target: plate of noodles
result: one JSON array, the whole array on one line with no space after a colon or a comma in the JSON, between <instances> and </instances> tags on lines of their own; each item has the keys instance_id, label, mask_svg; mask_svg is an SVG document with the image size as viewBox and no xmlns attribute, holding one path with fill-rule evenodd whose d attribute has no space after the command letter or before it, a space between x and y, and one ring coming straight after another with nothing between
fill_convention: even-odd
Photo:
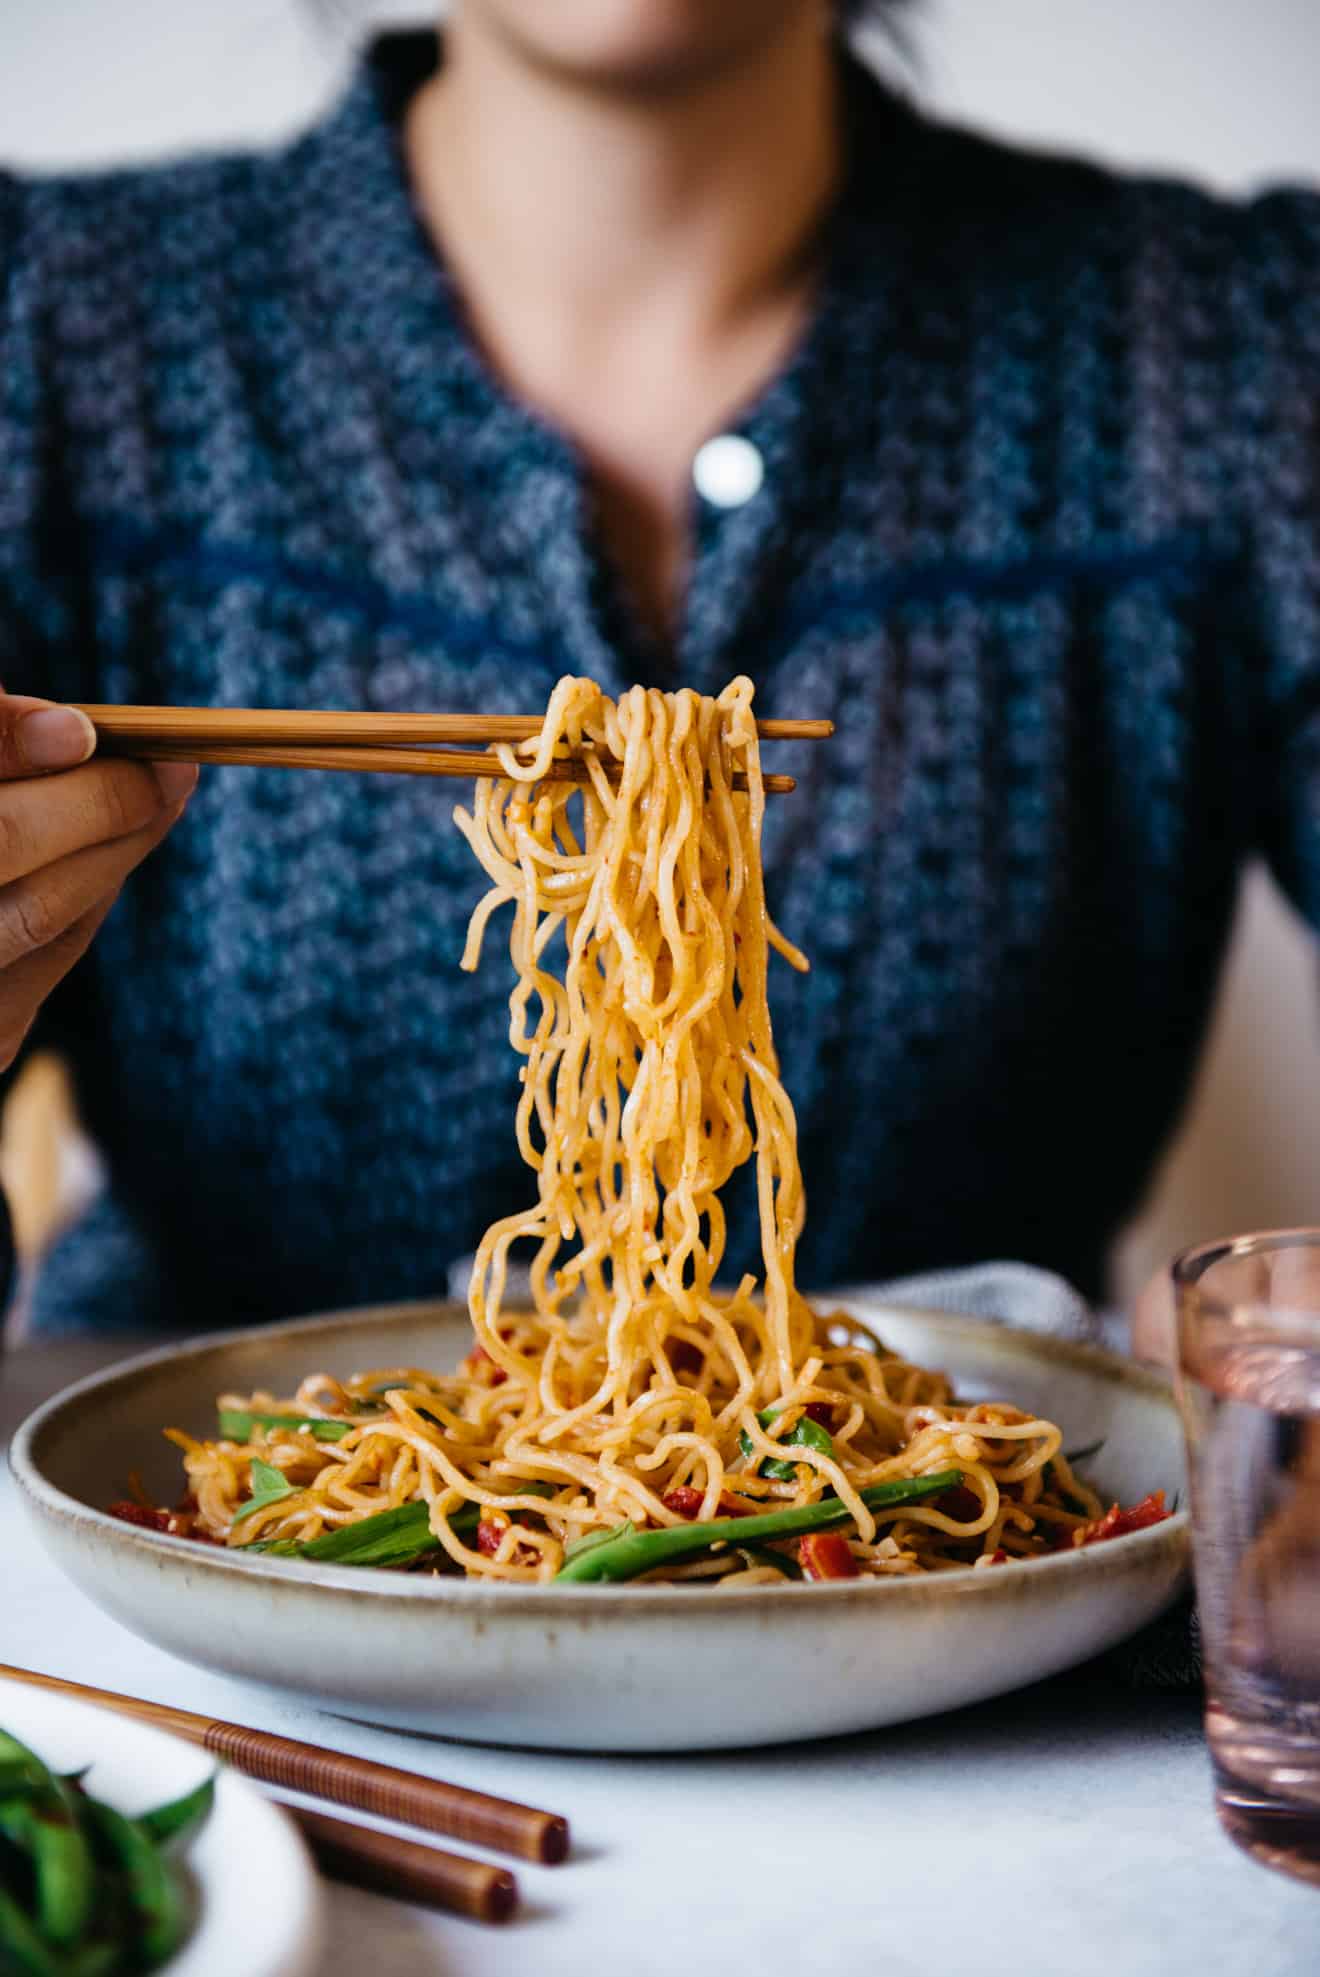
<instances>
[{"instance_id":1,"label":"plate of noodles","mask_svg":"<svg viewBox=\"0 0 1320 1977\"><path fill-rule=\"evenodd\" d=\"M480 1738L608 1749L714 1746L872 1726L992 1694L1095 1652L1161 1609L1186 1567L1176 1418L1160 1382L1114 1359L978 1325L808 1300L795 1285L795 1252L806 1214L793 1105L780 1077L770 1018L770 955L808 966L767 915L760 854L764 791L750 681L713 696L634 689L617 701L571 677L558 683L537 734L499 750L500 769L454 817L487 878L458 966L475 969L492 915L511 906L510 1043L523 1062L514 1131L533 1180L527 1205L493 1224L475 1255L466 1304L351 1313L165 1350L70 1391L27 1423L12 1454L21 1487L56 1555L111 1612L176 1652L379 1719ZM755 1170L760 1270L726 1282L723 1187L744 1164ZM526 1261L529 1296L510 1296L509 1266Z\"/></svg>"},{"instance_id":2,"label":"plate of noodles","mask_svg":"<svg viewBox=\"0 0 1320 1977\"><path fill-rule=\"evenodd\" d=\"M728 1571L716 1579L501 1583L427 1565L367 1569L192 1541L108 1514L133 1483L160 1504L180 1498L179 1451L159 1433L165 1422L201 1437L215 1429L217 1397L294 1395L310 1367L341 1379L370 1366L455 1365L470 1346L470 1321L463 1307L413 1305L310 1319L157 1351L81 1383L47 1405L19 1431L11 1456L25 1502L52 1557L120 1623L185 1659L369 1720L475 1740L604 1751L718 1748L872 1728L990 1697L1071 1665L1120 1640L1168 1604L1186 1571L1186 1513L1108 1542L1030 1553L993 1566L906 1571L817 1582ZM1166 1387L1155 1374L1096 1350L970 1320L900 1311L849 1298L849 1307L909 1364L948 1368L964 1396L1004 1396L1059 1430L1068 1449L1103 1446L1075 1464L1104 1508L1183 1488L1180 1428Z\"/></svg>"}]
</instances>

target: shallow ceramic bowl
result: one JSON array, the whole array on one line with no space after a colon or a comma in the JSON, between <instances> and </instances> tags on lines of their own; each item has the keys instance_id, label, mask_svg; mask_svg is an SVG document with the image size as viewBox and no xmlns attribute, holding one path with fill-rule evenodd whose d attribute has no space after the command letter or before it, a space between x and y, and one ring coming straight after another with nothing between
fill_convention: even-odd
<instances>
[{"instance_id":1,"label":"shallow ceramic bowl","mask_svg":"<svg viewBox=\"0 0 1320 1977\"><path fill-rule=\"evenodd\" d=\"M471 1340L465 1311L453 1306L412 1304L328 1315L156 1351L75 1385L34 1413L16 1435L10 1457L23 1499L52 1555L89 1596L124 1625L183 1658L381 1723L489 1742L608 1751L706 1749L821 1736L882 1726L987 1698L1067 1667L1120 1640L1167 1607L1187 1569L1186 1514L1117 1540L1030 1563L917 1578L718 1591L692 1587L582 1585L513 1587L281 1561L172 1539L111 1519L102 1507L123 1494L131 1469L162 1502L179 1495L179 1456L160 1436L163 1425L213 1433L215 1396L222 1391L290 1393L308 1372L457 1363ZM892 1310L853 1298L848 1305L908 1359L951 1371L962 1398L1008 1398L1060 1422L1066 1447L1104 1440L1090 1471L1104 1493L1124 1501L1184 1489L1181 1432L1168 1389L1156 1376L1105 1353L969 1320Z\"/></svg>"}]
</instances>

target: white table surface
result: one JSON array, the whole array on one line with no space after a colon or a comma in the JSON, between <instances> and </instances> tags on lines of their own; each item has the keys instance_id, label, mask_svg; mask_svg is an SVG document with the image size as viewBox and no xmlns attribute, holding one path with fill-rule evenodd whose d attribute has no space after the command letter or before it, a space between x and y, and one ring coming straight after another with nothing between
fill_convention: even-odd
<instances>
[{"instance_id":1,"label":"white table surface","mask_svg":"<svg viewBox=\"0 0 1320 1977\"><path fill-rule=\"evenodd\" d=\"M1255 1866L1221 1836L1213 1814L1197 1704L1188 1699L1125 1692L1103 1677L1065 1678L959 1713L876 1734L709 1757L609 1758L475 1748L352 1724L173 1660L101 1614L48 1563L25 1522L6 1468L0 1478L0 1659L368 1755L564 1812L576 1838L571 1863L557 1869L520 1868L522 1918L500 1930L329 1885L326 1971L439 1972L448 1977L590 1977L615 1958L627 1977L684 1977L684 1971L772 1971L815 1977L853 1970L885 1977L951 1977L1021 1967L1075 1977L1308 1977L1320 1970L1320 1894ZM101 1347L21 1348L0 1359L0 1436L7 1437L30 1404L112 1356Z\"/></svg>"}]
</instances>

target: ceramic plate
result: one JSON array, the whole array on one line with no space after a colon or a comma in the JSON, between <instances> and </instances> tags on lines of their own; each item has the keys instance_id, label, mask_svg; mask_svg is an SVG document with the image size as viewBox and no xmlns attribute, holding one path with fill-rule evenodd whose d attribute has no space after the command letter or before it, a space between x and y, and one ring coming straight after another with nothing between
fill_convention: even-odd
<instances>
[{"instance_id":1,"label":"ceramic plate","mask_svg":"<svg viewBox=\"0 0 1320 1977\"><path fill-rule=\"evenodd\" d=\"M196 1910L196 1924L185 1945L167 1966L169 1977L303 1977L315 1969L320 1945L320 1891L301 1839L284 1815L236 1772L221 1770L212 1812L185 1854ZM180 1739L84 1702L0 1678L0 1723L58 1771L73 1771L88 1766L87 1789L128 1814L138 1813L192 1789L215 1768L215 1760Z\"/></svg>"},{"instance_id":2,"label":"ceramic plate","mask_svg":"<svg viewBox=\"0 0 1320 1977\"><path fill-rule=\"evenodd\" d=\"M706 1749L813 1737L882 1726L990 1697L1077 1663L1133 1632L1169 1604L1187 1570L1187 1516L1097 1546L996 1570L718 1592L662 1586L503 1586L279 1561L162 1537L105 1515L135 1468L158 1501L176 1501L182 1473L162 1426L212 1433L218 1392L292 1391L304 1375L394 1365L455 1366L471 1338L465 1311L451 1305L412 1305L333 1314L163 1349L77 1384L34 1413L16 1436L10 1456L23 1499L52 1555L91 1598L127 1627L183 1658L379 1723L489 1742L605 1751ZM1010 1399L1060 1422L1066 1447L1104 1441L1089 1471L1103 1493L1128 1503L1159 1487L1171 1499L1184 1488L1180 1426L1167 1386L1155 1375L1102 1352L963 1319L893 1310L852 1297L847 1303L906 1358L951 1371L961 1397Z\"/></svg>"}]
</instances>

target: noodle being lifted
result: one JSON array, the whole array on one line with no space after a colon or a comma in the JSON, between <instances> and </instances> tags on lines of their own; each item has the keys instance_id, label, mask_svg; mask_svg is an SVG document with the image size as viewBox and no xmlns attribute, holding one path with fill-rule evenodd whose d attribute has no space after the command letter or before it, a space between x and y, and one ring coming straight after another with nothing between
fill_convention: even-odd
<instances>
[{"instance_id":1,"label":"noodle being lifted","mask_svg":"<svg viewBox=\"0 0 1320 1977\"><path fill-rule=\"evenodd\" d=\"M729 1583L895 1574L1029 1556L1095 1535L1100 1501L1072 1475L1055 1426L1004 1404L955 1405L945 1377L902 1363L851 1318L815 1314L795 1288L793 1256L804 1213L793 1110L779 1079L766 997L769 947L806 966L767 920L761 868L762 783L750 681L737 679L717 698L633 689L616 704L586 679L557 685L539 739L500 752L507 780L479 781L473 814L455 817L492 884L472 918L463 966L474 969L492 911L513 903L511 1042L524 1059L518 1145L537 1178L536 1204L490 1228L475 1257L469 1298L476 1345L456 1375L379 1368L344 1382L314 1375L293 1398L222 1398L219 1440L201 1443L179 1434L193 1497L174 1528L236 1544L360 1564L441 1566L501 1580L703 1578ZM726 1235L719 1189L754 1157L765 1277L716 1291ZM510 1246L533 1240L532 1311L505 1306Z\"/></svg>"}]
</instances>

